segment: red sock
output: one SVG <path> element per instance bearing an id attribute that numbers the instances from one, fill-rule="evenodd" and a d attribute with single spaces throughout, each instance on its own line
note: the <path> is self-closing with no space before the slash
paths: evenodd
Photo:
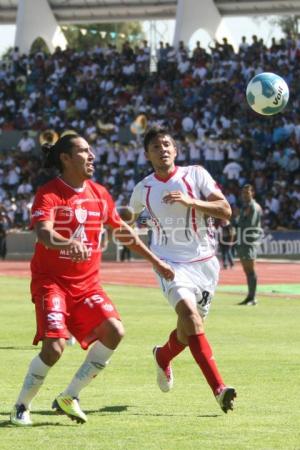
<path id="1" fill-rule="evenodd" d="M 156 354 L 157 361 L 159 365 L 163 370 L 167 367 L 171 360 L 185 349 L 185 345 L 179 342 L 177 338 L 177 333 L 176 329 L 171 332 L 169 339 L 163 347 L 159 348 Z"/>
<path id="2" fill-rule="evenodd" d="M 213 356 L 212 350 L 206 338 L 204 333 L 200 334 L 189 336 L 188 339 L 190 350 L 195 360 L 199 366 L 212 390 L 215 395 L 220 388 L 224 386 L 224 383 L 221 376 L 218 371 L 216 363 Z"/>

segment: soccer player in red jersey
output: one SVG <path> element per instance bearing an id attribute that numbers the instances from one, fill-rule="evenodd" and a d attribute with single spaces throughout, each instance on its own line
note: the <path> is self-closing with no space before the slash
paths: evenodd
<path id="1" fill-rule="evenodd" d="M 105 367 L 124 335 L 124 329 L 117 310 L 101 286 L 99 280 L 99 268 L 101 257 L 100 240 L 104 225 L 109 225 L 117 239 L 152 263 L 155 270 L 165 279 L 172 279 L 174 275 L 173 270 L 150 251 L 118 214 L 111 196 L 105 188 L 91 180 L 94 172 L 94 155 L 87 141 L 78 135 L 63 136 L 51 147 L 47 145 L 43 148 L 46 154 L 46 167 L 55 167 L 60 171 L 59 175 L 38 189 L 32 208 L 32 224 L 37 235 L 37 242 L 31 264 L 31 292 L 36 311 L 37 330 L 33 343 L 37 344 L 41 339 L 42 343 L 41 351 L 30 363 L 23 385 L 11 414 L 11 423 L 20 426 L 31 425 L 30 406 L 32 400 L 38 392 L 51 368 L 59 359 L 64 351 L 65 343 L 71 333 L 77 340 L 83 349 L 87 349 L 93 343 L 84 361 L 65 390 L 54 400 L 52 408 L 83 424 L 87 419 L 79 404 L 78 397 L 80 392 Z"/>

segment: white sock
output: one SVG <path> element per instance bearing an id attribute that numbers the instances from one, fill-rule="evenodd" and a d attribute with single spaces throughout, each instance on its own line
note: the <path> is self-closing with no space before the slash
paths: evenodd
<path id="1" fill-rule="evenodd" d="M 78 397 L 80 391 L 92 381 L 92 379 L 96 377 L 101 370 L 103 370 L 108 363 L 110 358 L 114 351 L 105 346 L 98 340 L 91 348 L 88 353 L 85 360 L 81 366 L 76 373 L 69 385 L 63 393 L 70 396 L 74 397 Z"/>
<path id="2" fill-rule="evenodd" d="M 29 366 L 28 371 L 25 377 L 21 391 L 17 400 L 16 404 L 24 404 L 25 408 L 30 408 L 30 404 L 31 400 L 35 397 L 43 383 L 46 376 L 51 367 L 45 364 L 41 359 L 38 354 L 31 362 Z"/>

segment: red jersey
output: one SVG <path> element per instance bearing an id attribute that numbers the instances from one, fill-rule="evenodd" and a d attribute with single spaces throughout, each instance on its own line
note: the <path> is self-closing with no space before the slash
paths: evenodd
<path id="1" fill-rule="evenodd" d="M 44 244 L 37 242 L 31 264 L 33 290 L 36 283 L 44 278 L 51 279 L 70 295 L 75 298 L 89 292 L 99 285 L 99 271 L 101 255 L 100 240 L 104 225 L 107 224 L 117 229 L 121 223 L 121 219 L 116 210 L 115 205 L 108 191 L 102 186 L 90 180 L 86 180 L 83 189 L 76 190 L 68 185 L 61 179 L 57 177 L 39 188 L 36 194 L 32 208 L 32 226 L 39 221 L 53 221 L 54 229 L 64 237 L 69 239 L 74 238 L 84 243 L 89 248 L 89 256 L 87 260 L 82 262 L 72 262 L 67 249 L 56 250 L 47 248 Z"/>

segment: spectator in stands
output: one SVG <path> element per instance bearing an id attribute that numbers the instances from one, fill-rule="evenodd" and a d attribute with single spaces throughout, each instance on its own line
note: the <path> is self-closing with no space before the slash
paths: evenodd
<path id="1" fill-rule="evenodd" d="M 19 141 L 17 147 L 20 151 L 22 153 L 31 153 L 32 150 L 35 149 L 36 145 L 33 138 L 30 137 L 28 131 L 24 131 L 22 135 L 22 137 Z"/>
<path id="2" fill-rule="evenodd" d="M 229 161 L 225 166 L 223 170 L 223 174 L 225 175 L 227 180 L 238 180 L 241 172 L 242 172 L 242 167 L 239 163 L 234 161 Z"/>
<path id="3" fill-rule="evenodd" d="M 242 39 L 240 44 L 239 45 L 239 54 L 244 57 L 246 56 L 248 48 L 249 48 L 249 44 L 248 44 L 245 36 L 242 36 Z"/>
<path id="4" fill-rule="evenodd" d="M 28 178 L 24 177 L 24 178 L 21 183 L 18 187 L 17 190 L 17 194 L 22 195 L 31 194 L 33 190 L 33 187 Z"/>

